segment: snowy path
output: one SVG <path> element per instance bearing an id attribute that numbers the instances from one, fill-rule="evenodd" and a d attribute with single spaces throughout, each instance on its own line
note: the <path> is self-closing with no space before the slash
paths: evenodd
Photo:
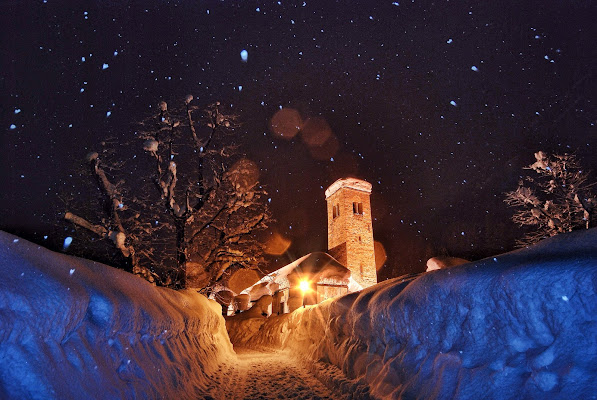
<path id="1" fill-rule="evenodd" d="M 317 379 L 295 359 L 289 353 L 280 351 L 274 352 L 262 352 L 250 350 L 240 350 L 238 354 L 239 363 L 222 366 L 217 375 L 213 377 L 213 386 L 209 388 L 208 392 L 211 397 L 204 397 L 208 399 L 237 400 L 245 399 L 249 400 L 284 399 L 342 399 L 346 397 L 333 393 Z"/>

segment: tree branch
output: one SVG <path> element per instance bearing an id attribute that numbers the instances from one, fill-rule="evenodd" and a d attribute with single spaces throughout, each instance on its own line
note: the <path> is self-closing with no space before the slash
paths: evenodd
<path id="1" fill-rule="evenodd" d="M 76 225 L 86 229 L 92 232 L 101 237 L 107 237 L 108 229 L 100 225 L 95 225 L 91 223 L 85 219 L 70 212 L 65 212 L 64 219 Z"/>

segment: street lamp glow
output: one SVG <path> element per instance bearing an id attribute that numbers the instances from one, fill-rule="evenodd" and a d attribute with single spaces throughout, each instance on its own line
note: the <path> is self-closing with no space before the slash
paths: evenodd
<path id="1" fill-rule="evenodd" d="M 310 290 L 310 283 L 306 280 L 302 280 L 304 281 L 300 281 L 299 286 L 302 292 L 305 293 Z"/>

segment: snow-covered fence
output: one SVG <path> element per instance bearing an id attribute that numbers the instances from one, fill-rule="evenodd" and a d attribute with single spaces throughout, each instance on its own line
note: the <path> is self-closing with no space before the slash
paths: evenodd
<path id="1" fill-rule="evenodd" d="M 546 240 L 532 247 L 477 262 L 431 272 L 415 279 L 393 279 L 355 293 L 283 316 L 227 322 L 229 329 L 238 333 L 230 338 L 235 345 L 285 347 L 308 360 L 336 365 L 345 377 L 369 389 L 369 394 L 375 398 L 420 399 L 596 399 L 597 393 L 597 229 L 562 235 Z M 242 336 L 243 326 L 251 326 L 249 333 Z"/>
<path id="2" fill-rule="evenodd" d="M 0 399 L 114 399 L 155 398 L 202 398 L 213 383 L 211 378 L 221 362 L 234 356 L 225 328 L 220 305 L 192 291 L 181 292 L 155 287 L 134 275 L 91 261 L 54 253 L 4 232 L 0 232 L 0 376 Z"/>

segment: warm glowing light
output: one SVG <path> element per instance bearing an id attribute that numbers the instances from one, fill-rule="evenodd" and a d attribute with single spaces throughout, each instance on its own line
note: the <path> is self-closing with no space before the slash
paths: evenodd
<path id="1" fill-rule="evenodd" d="M 387 254 L 385 249 L 382 243 L 375 241 L 374 244 L 375 261 L 376 265 L 376 269 L 379 271 L 387 261 Z"/>
<path id="2" fill-rule="evenodd" d="M 310 118 L 306 120 L 301 130 L 301 137 L 305 144 L 311 147 L 318 147 L 323 145 L 333 134 L 331 128 L 325 119 L 321 117 L 316 117 L 314 118 Z"/>
<path id="3" fill-rule="evenodd" d="M 302 292 L 305 293 L 310 290 L 310 284 L 308 281 L 304 280 L 302 281 L 300 281 L 299 286 Z"/>
<path id="4" fill-rule="evenodd" d="M 282 108 L 274 114 L 270 122 L 270 128 L 271 132 L 280 138 L 290 140 L 302 129 L 303 123 L 302 117 L 298 111 L 291 108 Z"/>
<path id="5" fill-rule="evenodd" d="M 335 156 L 339 150 L 340 144 L 336 136 L 332 134 L 328 138 L 322 145 L 318 146 L 309 146 L 309 151 L 312 157 L 318 160 L 329 160 Z"/>
<path id="6" fill-rule="evenodd" d="M 266 244 L 265 253 L 273 255 L 281 255 L 285 253 L 291 245 L 291 241 L 283 236 L 277 232 L 275 232 L 267 239 Z"/>
<path id="7" fill-rule="evenodd" d="M 258 182 L 260 170 L 256 163 L 248 159 L 244 158 L 238 161 L 231 167 L 227 173 L 231 183 L 237 191 L 243 193 L 248 191 L 254 187 Z"/>

